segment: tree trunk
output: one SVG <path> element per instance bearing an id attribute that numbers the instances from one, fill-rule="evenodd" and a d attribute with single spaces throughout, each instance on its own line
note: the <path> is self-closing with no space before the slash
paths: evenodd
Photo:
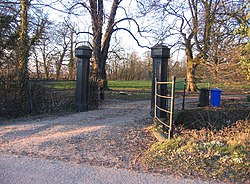
<path id="1" fill-rule="evenodd" d="M 219 82 L 219 64 L 216 62 L 214 70 L 214 81 L 217 85 Z"/>
<path id="2" fill-rule="evenodd" d="M 20 111 L 21 112 L 27 113 L 28 112 L 26 111 L 31 112 L 31 110 L 29 102 L 29 76 L 28 67 L 29 47 L 28 42 L 29 44 L 28 31 L 28 19 L 27 15 L 28 15 L 29 4 L 28 0 L 20 0 L 21 6 L 21 23 L 19 37 L 18 45 L 17 60 L 18 73 L 19 87 L 19 103 L 16 104 L 19 105 Z"/>
<path id="3" fill-rule="evenodd" d="M 115 17 L 118 6 L 121 1 L 115 0 L 113 0 L 113 2 L 109 16 L 108 21 L 104 37 L 102 33 L 103 29 L 103 23 L 104 13 L 103 0 L 89 0 L 90 4 L 90 10 L 92 22 L 93 36 L 93 54 L 94 60 L 92 65 L 94 72 L 95 70 L 94 74 L 97 80 L 101 79 L 105 81 L 105 89 L 108 89 L 107 83 L 106 70 L 105 65 L 106 67 L 106 62 L 108 55 L 108 51 L 110 44 L 111 36 L 113 32 L 113 29 Z"/>
<path id="4" fill-rule="evenodd" d="M 96 79 L 98 80 L 101 77 L 97 75 L 100 73 L 101 57 L 101 49 L 102 31 L 104 14 L 103 9 L 103 0 L 89 0 L 90 6 L 90 10 L 92 22 L 93 38 L 93 57 L 94 59 L 92 65 L 94 71 L 93 74 L 94 74 Z"/>
<path id="5" fill-rule="evenodd" d="M 72 44 L 74 44 L 73 39 L 73 31 L 71 31 L 70 38 L 70 55 L 69 62 L 68 66 L 69 76 L 68 76 L 70 80 L 73 80 L 75 78 L 74 73 L 74 56 L 73 49 L 74 45 Z"/>
<path id="6" fill-rule="evenodd" d="M 182 34 L 183 37 L 185 42 L 185 48 L 186 58 L 187 67 L 186 72 L 187 84 L 186 91 L 190 91 L 193 92 L 197 91 L 197 88 L 195 82 L 195 70 L 197 65 L 194 60 L 192 48 L 192 45 L 191 40 L 193 36 L 192 32 L 187 38 L 186 35 L 187 34 Z"/>
<path id="7" fill-rule="evenodd" d="M 40 78 L 39 71 L 39 62 L 37 54 L 35 51 L 35 48 L 34 51 L 35 59 L 36 73 L 36 78 L 39 79 Z"/>
<path id="8" fill-rule="evenodd" d="M 59 63 L 56 68 L 56 80 L 59 80 L 61 67 L 61 64 Z"/>
<path id="9" fill-rule="evenodd" d="M 45 45 L 43 45 L 42 55 L 43 61 L 44 70 L 45 74 L 45 78 L 48 79 L 49 77 L 49 63 L 47 61 L 45 47 Z"/>
<path id="10" fill-rule="evenodd" d="M 193 92 L 197 91 L 197 89 L 195 81 L 195 71 L 196 67 L 192 62 L 192 60 L 187 60 L 187 67 L 186 71 L 187 85 L 186 89 L 187 91 L 191 91 Z"/>
<path id="11" fill-rule="evenodd" d="M 19 37 L 18 56 L 19 61 L 18 62 L 18 75 L 19 81 L 22 87 L 26 87 L 26 85 L 28 78 L 28 57 L 29 53 L 28 48 L 28 39 L 29 41 L 28 34 L 28 22 L 27 13 L 28 15 L 29 2 L 26 0 L 21 0 L 21 29 Z"/>
<path id="12" fill-rule="evenodd" d="M 56 80 L 59 80 L 62 66 L 65 55 L 68 47 L 68 42 L 67 44 L 65 40 L 64 39 L 64 44 L 62 52 L 60 55 L 59 60 L 57 64 L 56 71 Z"/>
<path id="13" fill-rule="evenodd" d="M 59 80 L 60 78 L 61 70 L 63 62 L 63 61 L 65 54 L 66 50 L 63 50 L 63 52 L 60 56 L 59 60 L 57 64 L 56 71 L 56 80 Z"/>

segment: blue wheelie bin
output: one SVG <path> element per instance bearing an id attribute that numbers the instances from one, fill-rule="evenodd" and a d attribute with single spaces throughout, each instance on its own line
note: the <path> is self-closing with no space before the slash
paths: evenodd
<path id="1" fill-rule="evenodd" d="M 210 105 L 214 107 L 219 107 L 220 105 L 221 98 L 221 94 L 222 90 L 217 88 L 212 88 L 211 90 Z"/>

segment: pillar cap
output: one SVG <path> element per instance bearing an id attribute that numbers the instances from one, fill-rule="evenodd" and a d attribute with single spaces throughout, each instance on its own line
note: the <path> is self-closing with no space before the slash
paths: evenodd
<path id="1" fill-rule="evenodd" d="M 158 58 L 169 59 L 170 57 L 170 48 L 169 48 L 166 46 L 162 44 L 158 44 L 154 46 L 151 48 L 151 57 L 154 58 Z"/>
<path id="2" fill-rule="evenodd" d="M 81 58 L 91 58 L 92 56 L 92 49 L 88 46 L 82 45 L 84 46 L 80 46 L 76 48 L 75 53 L 76 57 Z"/>

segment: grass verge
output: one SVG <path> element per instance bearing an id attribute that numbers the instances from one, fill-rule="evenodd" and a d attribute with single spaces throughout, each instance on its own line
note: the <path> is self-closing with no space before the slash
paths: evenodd
<path id="1" fill-rule="evenodd" d="M 229 127 L 225 127 L 221 130 L 213 131 L 207 129 L 195 130 L 182 129 L 178 135 L 174 139 L 160 143 L 159 142 L 152 145 L 151 149 L 146 153 L 142 160 L 145 165 L 151 170 L 154 170 L 158 172 L 169 172 L 184 176 L 198 177 L 202 179 L 213 179 L 226 182 L 245 183 L 250 183 L 250 121 L 238 121 L 233 125 Z"/>

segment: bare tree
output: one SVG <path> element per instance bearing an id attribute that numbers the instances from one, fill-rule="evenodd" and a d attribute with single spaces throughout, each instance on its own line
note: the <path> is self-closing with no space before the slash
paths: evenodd
<path id="1" fill-rule="evenodd" d="M 236 32 L 241 29 L 242 25 L 247 23 L 247 10 L 246 1 L 240 1 L 222 1 L 220 2 L 218 10 L 216 11 L 214 23 L 210 30 L 211 33 L 209 46 L 209 50 L 207 50 L 207 56 L 204 64 L 209 72 L 208 75 L 213 82 L 218 82 L 224 80 L 239 80 L 245 76 L 241 76 L 240 57 L 240 48 L 247 43 L 247 39 L 246 35 L 240 35 Z"/>
<path id="2" fill-rule="evenodd" d="M 69 53 L 70 51 L 69 56 L 68 70 L 69 76 L 67 77 L 71 80 L 75 79 L 75 73 L 74 71 L 76 67 L 75 65 L 74 54 L 73 52 L 74 48 L 74 34 L 73 36 L 74 32 L 72 30 L 70 33 L 70 48 Z"/>
<path id="3" fill-rule="evenodd" d="M 44 78 L 49 79 L 52 74 L 52 72 L 54 53 L 56 52 L 56 48 L 54 43 L 56 39 L 55 38 L 56 34 L 50 29 L 52 29 L 52 25 L 50 23 L 45 29 L 43 34 L 42 39 L 39 40 L 38 44 L 35 45 L 33 53 L 34 55 L 36 65 L 38 66 L 38 63 L 40 63 L 41 69 L 40 69 L 43 74 L 41 77 L 46 77 Z"/>
<path id="4" fill-rule="evenodd" d="M 110 10 L 107 10 L 107 7 L 104 6 L 105 4 L 104 0 L 88 0 L 80 2 L 73 6 L 75 9 L 79 5 L 83 6 L 88 12 L 91 18 L 92 32 L 87 34 L 91 34 L 93 38 L 92 40 L 93 56 L 94 59 L 93 64 L 93 68 L 95 71 L 96 78 L 102 79 L 106 82 L 106 72 L 105 68 L 109 50 L 110 46 L 110 42 L 113 34 L 114 33 L 121 30 L 125 31 L 135 39 L 138 44 L 139 42 L 133 34 L 126 26 L 122 26 L 124 21 L 130 24 L 134 24 L 137 28 L 139 33 L 140 32 L 138 23 L 131 17 L 129 17 L 125 9 L 121 6 L 122 0 L 112 0 L 112 5 L 110 6 Z M 125 17 L 117 20 L 116 16 L 118 9 L 123 11 L 124 16 Z M 108 14 L 104 13 L 108 11 L 110 12 Z"/>
<path id="5" fill-rule="evenodd" d="M 144 57 L 142 57 L 136 52 L 133 52 L 129 53 L 120 53 L 120 55 L 116 54 L 112 57 L 108 59 L 108 64 L 107 77 L 112 80 L 150 80 L 152 76 L 152 58 L 151 58 L 149 53 L 146 53 Z"/>
<path id="6" fill-rule="evenodd" d="M 61 25 L 57 26 L 58 30 L 57 31 L 58 34 L 57 35 L 56 45 L 55 45 L 57 49 L 57 53 L 56 51 L 55 56 L 57 58 L 56 63 L 56 79 L 58 80 L 60 77 L 60 73 L 64 60 L 65 62 L 65 57 L 69 49 L 70 41 L 70 30 L 62 23 Z"/>
<path id="7" fill-rule="evenodd" d="M 72 22 L 70 16 L 68 16 L 64 23 L 65 25 L 68 29 L 69 48 L 68 65 L 68 79 L 72 80 L 75 79 L 75 74 L 76 74 L 75 70 L 76 68 L 76 64 L 74 56 L 74 47 L 77 42 L 77 37 L 73 34 L 76 33 L 76 27 L 77 29 L 76 23 Z"/>
<path id="8" fill-rule="evenodd" d="M 73 51 L 74 47 L 74 40 L 73 31 L 68 25 L 68 21 L 63 20 L 65 21 L 59 22 L 54 23 L 50 22 L 46 27 L 43 34 L 41 39 L 39 41 L 35 46 L 34 55 L 35 63 L 41 63 L 42 69 L 41 71 L 45 73 L 45 78 L 53 78 L 57 79 L 66 78 L 74 79 L 74 71 L 75 67 Z"/>
<path id="9" fill-rule="evenodd" d="M 196 91 L 197 89 L 195 82 L 195 70 L 199 63 L 199 60 L 201 56 L 194 53 L 195 47 L 194 39 L 198 30 L 197 25 L 199 20 L 191 20 L 198 18 L 198 11 L 197 7 L 192 9 L 191 4 L 199 1 L 195 1 L 187 0 L 189 1 L 169 1 L 166 3 L 162 3 L 159 1 L 147 1 L 147 3 L 139 3 L 139 6 L 142 11 L 141 13 L 146 16 L 148 14 L 153 14 L 157 20 L 154 20 L 154 22 L 161 22 L 165 29 L 160 28 L 160 32 L 158 28 L 153 32 L 156 32 L 156 40 L 158 36 L 160 38 L 158 42 L 162 42 L 166 39 L 177 35 L 176 39 L 176 43 L 173 43 L 173 46 L 178 45 L 185 50 L 186 60 L 186 75 L 188 83 L 187 88 L 188 91 Z M 173 22 L 167 22 L 170 18 Z M 164 25 L 167 24 L 167 26 Z"/>
<path id="10" fill-rule="evenodd" d="M 150 12 L 157 13 L 156 18 L 163 20 L 172 19 L 171 23 L 167 22 L 167 24 L 172 26 L 164 26 L 167 28 L 158 34 L 160 38 L 169 38 L 177 34 L 183 39 L 177 39 L 175 46 L 180 44 L 184 46 L 186 58 L 186 75 L 188 83 L 187 88 L 188 91 L 196 91 L 197 89 L 195 82 L 196 71 L 198 66 L 202 63 L 205 63 L 210 66 L 214 65 L 214 69 L 220 63 L 228 62 L 223 59 L 218 57 L 222 50 L 227 44 L 231 44 L 237 40 L 235 36 L 230 31 L 237 28 L 237 24 L 231 24 L 232 22 L 230 17 L 234 16 L 238 17 L 238 20 L 242 20 L 240 13 L 242 10 L 246 10 L 245 7 L 247 2 L 243 0 L 234 1 L 212 0 L 182 0 L 178 1 L 169 1 L 165 3 L 161 3 L 161 1 L 147 1 L 147 3 L 140 3 L 140 7 L 146 14 Z M 214 70 L 216 76 L 218 71 Z M 232 8 L 236 5 L 237 8 Z M 154 7 L 151 9 L 148 7 Z M 234 11 L 229 10 L 234 9 Z"/>
<path id="11" fill-rule="evenodd" d="M 19 80 L 23 82 L 27 80 L 29 75 L 28 68 L 29 53 L 31 48 L 39 38 L 41 35 L 43 31 L 47 21 L 46 19 L 40 19 L 40 20 L 33 35 L 30 38 L 28 33 L 29 31 L 28 13 L 30 6 L 31 5 L 29 0 L 20 0 L 21 10 L 21 22 L 19 36 L 18 49 L 17 54 L 18 52 L 18 74 Z"/>

